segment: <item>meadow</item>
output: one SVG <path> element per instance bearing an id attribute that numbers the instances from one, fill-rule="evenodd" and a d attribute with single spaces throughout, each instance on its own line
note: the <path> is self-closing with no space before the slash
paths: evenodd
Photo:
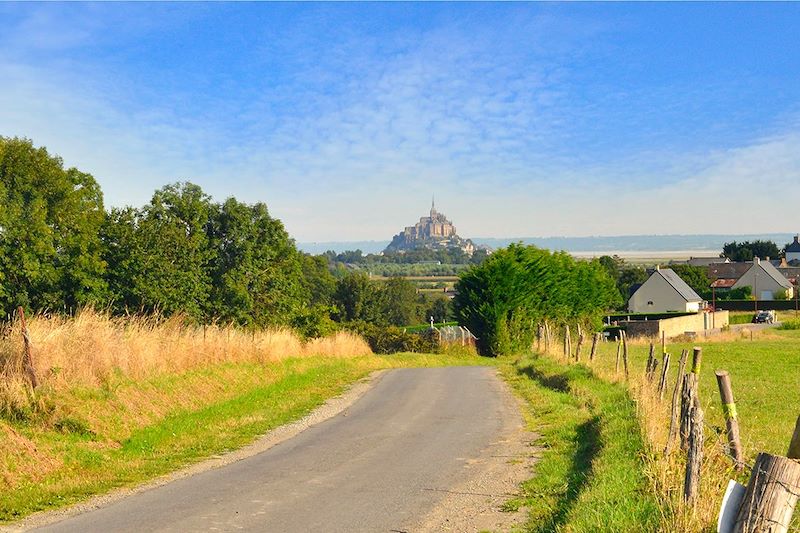
<path id="1" fill-rule="evenodd" d="M 746 464 L 751 465 L 759 451 L 785 456 L 800 409 L 800 331 L 771 329 L 753 332 L 752 341 L 749 331 L 736 331 L 709 338 L 671 342 L 665 347 L 672 357 L 668 374 L 667 392 L 663 401 L 658 400 L 654 385 L 645 380 L 644 373 L 651 341 L 656 341 L 656 353 L 660 356 L 661 348 L 656 339 L 631 340 L 629 344 L 629 377 L 626 381 L 622 365 L 616 369 L 617 342 L 600 342 L 594 362 L 588 360 L 589 350 L 584 346 L 581 363 L 577 365 L 564 357 L 560 346 L 554 346 L 544 358 L 564 369 L 585 368 L 594 377 L 608 384 L 627 385 L 628 393 L 635 404 L 635 412 L 644 441 L 642 473 L 648 477 L 651 491 L 660 497 L 663 517 L 658 529 L 669 531 L 708 531 L 714 528 L 726 483 L 732 478 L 746 484 L 749 474 L 749 468 L 737 473 L 726 453 L 725 425 L 714 370 L 726 370 L 730 373 L 737 409 Z M 699 500 L 696 510 L 686 509 L 681 500 L 685 459 L 680 452 L 664 455 L 669 422 L 670 401 L 677 374 L 679 356 L 683 349 L 691 350 L 695 346 L 702 348 L 702 361 L 699 390 L 706 421 L 706 441 Z"/>

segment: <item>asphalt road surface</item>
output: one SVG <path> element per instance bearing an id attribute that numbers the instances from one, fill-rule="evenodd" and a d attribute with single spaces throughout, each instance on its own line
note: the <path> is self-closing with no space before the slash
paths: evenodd
<path id="1" fill-rule="evenodd" d="M 466 465 L 502 433 L 514 407 L 504 396 L 504 389 L 494 369 L 483 367 L 453 367 L 436 369 L 403 369 L 387 372 L 362 398 L 343 412 L 260 454 L 134 495 L 103 508 L 67 519 L 39 530 L 66 532 L 161 531 L 373 532 L 414 531 L 414 525 L 442 499 L 448 489 L 456 486 L 469 474 Z"/>

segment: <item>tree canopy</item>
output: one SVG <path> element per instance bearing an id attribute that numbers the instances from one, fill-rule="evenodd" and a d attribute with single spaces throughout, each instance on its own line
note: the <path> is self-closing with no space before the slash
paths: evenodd
<path id="1" fill-rule="evenodd" d="M 729 259 L 735 262 L 752 261 L 755 257 L 775 259 L 779 257 L 781 252 L 776 244 L 772 241 L 756 240 L 752 242 L 746 241 L 739 243 L 735 241 L 724 244 L 721 256 Z"/>
<path id="2" fill-rule="evenodd" d="M 619 304 L 621 299 L 613 278 L 609 274 L 607 268 L 597 260 L 587 261 L 576 260 L 565 252 L 554 253 L 531 246 L 513 245 L 494 253 L 480 265 L 471 268 L 460 277 L 454 302 L 456 316 L 476 334 L 480 351 L 486 355 L 500 355 L 526 350 L 530 347 L 537 324 L 545 320 L 556 322 L 573 321 L 598 322 L 605 311 Z"/>
<path id="3" fill-rule="evenodd" d="M 73 168 L 65 169 L 60 158 L 49 155 L 45 148 L 35 148 L 30 140 L 0 137 L 0 311 L 5 316 L 19 305 L 35 309 L 57 311 L 70 310 L 82 305 L 103 301 L 106 296 L 105 265 L 101 256 L 101 244 L 98 234 L 104 219 L 103 197 L 99 186 L 92 176 Z"/>

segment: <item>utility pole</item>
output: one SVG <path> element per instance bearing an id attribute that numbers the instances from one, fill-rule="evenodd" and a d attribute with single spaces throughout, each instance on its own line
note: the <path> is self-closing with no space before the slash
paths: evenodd
<path id="1" fill-rule="evenodd" d="M 754 267 L 754 286 L 753 290 L 754 294 L 753 293 L 754 299 L 754 311 L 757 315 L 758 311 L 758 293 L 757 286 L 758 272 Z M 754 261 L 754 266 L 760 260 L 756 257 Z"/>

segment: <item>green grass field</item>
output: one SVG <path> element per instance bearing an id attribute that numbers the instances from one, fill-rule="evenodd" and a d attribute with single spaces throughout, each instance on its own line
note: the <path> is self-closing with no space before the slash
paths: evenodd
<path id="1" fill-rule="evenodd" d="M 753 341 L 746 335 L 729 334 L 724 341 L 699 339 L 692 343 L 668 343 L 667 350 L 672 356 L 668 384 L 673 385 L 677 376 L 678 359 L 682 349 L 703 348 L 702 369 L 700 375 L 700 391 L 708 422 L 713 426 L 724 428 L 724 422 L 714 370 L 727 370 L 730 374 L 740 422 L 741 436 L 746 455 L 751 461 L 760 450 L 777 454 L 785 454 L 797 418 L 800 413 L 800 331 L 783 331 L 772 329 L 755 336 Z M 612 374 L 615 365 L 616 343 L 601 343 L 594 366 Z M 632 343 L 630 347 L 631 373 L 641 375 L 644 371 L 649 349 L 649 345 Z"/>

